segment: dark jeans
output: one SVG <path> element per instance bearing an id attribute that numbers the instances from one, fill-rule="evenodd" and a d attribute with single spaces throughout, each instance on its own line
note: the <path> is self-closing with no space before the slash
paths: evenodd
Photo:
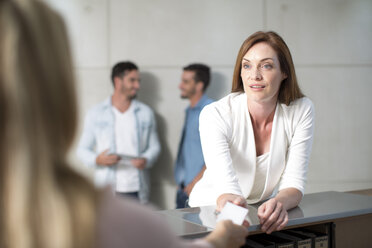
<path id="1" fill-rule="evenodd" d="M 128 197 L 134 199 L 139 200 L 138 192 L 116 192 L 116 196 L 124 197 Z"/>
<path id="2" fill-rule="evenodd" d="M 185 208 L 189 207 L 188 202 L 189 197 L 188 196 L 180 187 L 177 189 L 176 202 L 176 208 Z"/>

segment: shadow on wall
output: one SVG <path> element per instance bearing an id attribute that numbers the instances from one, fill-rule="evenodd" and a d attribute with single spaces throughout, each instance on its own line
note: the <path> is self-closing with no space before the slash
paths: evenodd
<path id="1" fill-rule="evenodd" d="M 150 172 L 151 176 L 151 184 L 153 185 L 151 194 L 150 201 L 159 207 L 166 205 L 165 200 L 165 193 L 162 189 L 161 185 L 164 181 L 170 184 L 174 184 L 173 177 L 173 170 L 171 153 L 168 145 L 166 139 L 167 135 L 167 124 L 164 117 L 155 111 L 157 107 L 160 100 L 159 91 L 160 83 L 158 79 L 154 74 L 147 72 L 141 72 L 141 88 L 138 94 L 138 99 L 151 107 L 155 114 L 157 124 L 157 128 L 159 139 L 161 146 L 161 152 L 157 162 L 154 165 Z"/>
<path id="2" fill-rule="evenodd" d="M 230 88 L 229 79 L 226 78 L 224 74 L 217 72 L 212 72 L 211 78 L 211 82 L 207 90 L 207 95 L 211 98 L 215 100 L 218 100 L 230 93 Z"/>

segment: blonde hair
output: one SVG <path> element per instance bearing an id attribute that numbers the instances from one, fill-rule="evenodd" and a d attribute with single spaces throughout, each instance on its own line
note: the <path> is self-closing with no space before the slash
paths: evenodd
<path id="1" fill-rule="evenodd" d="M 77 106 L 73 72 L 69 46 L 64 24 L 61 17 L 40 1 L 24 0 L 1 0 L 0 5 L 0 169 L 0 247 L 15 247 L 19 248 L 34 247 L 93 247 L 98 194 L 91 183 L 74 171 L 67 162 L 67 154 L 75 136 L 77 117 Z"/>

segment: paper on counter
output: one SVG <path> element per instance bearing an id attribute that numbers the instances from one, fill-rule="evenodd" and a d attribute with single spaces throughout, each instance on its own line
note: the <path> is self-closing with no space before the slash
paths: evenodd
<path id="1" fill-rule="evenodd" d="M 226 202 L 225 206 L 224 207 L 217 217 L 217 222 L 224 220 L 231 220 L 234 224 L 241 225 L 242 225 L 245 218 L 248 212 L 248 209 L 234 204 L 230 202 Z"/>

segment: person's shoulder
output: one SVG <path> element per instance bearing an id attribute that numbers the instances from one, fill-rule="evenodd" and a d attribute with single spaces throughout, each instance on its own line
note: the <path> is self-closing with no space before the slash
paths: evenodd
<path id="1" fill-rule="evenodd" d="M 153 113 L 153 112 L 152 108 L 148 105 L 138 100 L 133 100 L 133 104 L 135 105 L 135 109 L 137 110 L 141 110 L 141 111 L 149 113 Z"/>
<path id="2" fill-rule="evenodd" d="M 99 243 L 99 247 L 122 247 L 123 244 L 130 244 L 131 247 L 165 247 L 167 242 L 173 242 L 172 238 L 172 234 L 167 226 L 165 221 L 161 219 L 160 214 L 155 214 L 153 208 L 146 207 L 131 199 L 127 198 L 118 198 L 114 196 L 112 191 L 107 189 L 101 195 L 98 211 L 97 222 L 97 231 Z M 142 236 L 145 232 L 146 236 Z"/>
<path id="3" fill-rule="evenodd" d="M 211 103 L 203 108 L 201 115 L 208 116 L 212 117 L 212 116 L 221 118 L 227 121 L 228 117 L 232 115 L 232 113 L 241 100 L 241 98 L 245 96 L 244 95 L 243 93 L 230 93 L 230 94 L 224 97 L 217 101 Z"/>
<path id="4" fill-rule="evenodd" d="M 295 100 L 290 103 L 290 106 L 296 106 L 300 107 L 307 106 L 313 106 L 313 103 L 312 102 L 308 97 L 304 96 L 304 97 L 299 98 Z"/>
<path id="5" fill-rule="evenodd" d="M 204 95 L 203 100 L 202 106 L 203 104 L 204 108 L 205 106 L 210 104 L 214 102 L 215 102 L 215 100 L 211 98 L 206 95 Z"/>
<path id="6" fill-rule="evenodd" d="M 213 102 L 214 103 L 209 104 L 209 106 L 212 106 L 216 108 L 223 109 L 227 110 L 230 109 L 239 102 L 242 97 L 244 97 L 244 93 L 238 92 L 234 93 L 231 93 L 222 98 L 218 100 Z"/>
<path id="7" fill-rule="evenodd" d="M 281 104 L 283 110 L 285 115 L 290 119 L 292 119 L 297 116 L 299 118 L 301 118 L 301 116 L 305 116 L 307 115 L 314 116 L 314 105 L 312 101 L 307 97 L 301 97 L 291 102 L 288 106 L 284 104 Z"/>
<path id="8" fill-rule="evenodd" d="M 304 97 L 299 98 L 293 101 L 287 106 L 284 104 L 282 104 L 283 107 L 288 109 L 291 110 L 301 110 L 312 109 L 314 108 L 314 104 L 313 103 L 309 98 L 304 96 Z"/>
<path id="9" fill-rule="evenodd" d="M 88 110 L 87 115 L 92 116 L 101 115 L 102 113 L 103 112 L 107 110 L 107 108 L 109 108 L 111 104 L 110 103 L 110 98 L 107 98 L 103 101 L 98 103 L 93 106 Z"/>
<path id="10" fill-rule="evenodd" d="M 129 198 L 122 198 L 114 196 L 114 194 L 111 189 L 107 188 L 102 192 L 99 211 L 100 217 L 107 217 L 103 220 L 110 220 L 108 224 L 112 222 L 118 216 L 122 216 L 124 215 L 128 217 L 131 216 L 131 218 L 137 218 L 141 219 L 144 218 L 148 218 L 151 220 L 154 216 L 151 210 L 151 208 L 147 208 L 136 201 Z M 116 220 L 119 221 L 121 220 Z"/>

